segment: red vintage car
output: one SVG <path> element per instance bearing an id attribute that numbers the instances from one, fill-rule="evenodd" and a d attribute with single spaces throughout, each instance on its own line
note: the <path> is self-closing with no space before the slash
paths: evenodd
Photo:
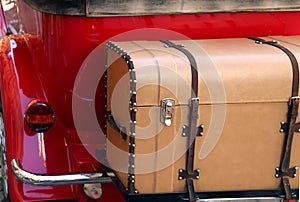
<path id="1" fill-rule="evenodd" d="M 300 1 L 262 0 L 229 1 L 215 0 L 182 1 L 176 0 L 169 1 L 161 0 L 153 1 L 139 0 L 100 0 L 96 1 L 78 0 L 2 0 L 1 14 L 0 71 L 1 112 L 0 120 L 1 140 L 1 180 L 0 201 L 98 201 L 108 202 L 135 201 L 185 201 L 179 195 L 185 193 L 169 193 L 154 195 L 148 194 L 129 197 L 126 193 L 105 161 L 105 144 L 106 102 L 105 77 L 106 65 L 105 47 L 107 41 L 155 40 L 168 39 L 207 39 L 230 38 L 254 36 L 259 37 L 280 35 L 285 36 L 300 35 Z M 234 198 L 265 199 L 270 201 L 286 199 L 284 190 L 280 188 L 276 190 L 263 190 L 259 192 L 246 191 L 242 192 L 207 193 L 202 200 Z M 298 187 L 293 192 L 292 199 L 298 199 Z"/>

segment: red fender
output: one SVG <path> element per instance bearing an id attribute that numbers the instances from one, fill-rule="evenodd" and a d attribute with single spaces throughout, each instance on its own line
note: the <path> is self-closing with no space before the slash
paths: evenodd
<path id="1" fill-rule="evenodd" d="M 24 122 L 24 113 L 29 102 L 35 99 L 47 100 L 37 69 L 40 64 L 35 54 L 39 48 L 38 43 L 40 43 L 39 39 L 35 36 L 29 35 L 21 35 L 19 36 L 13 36 L 5 37 L 1 40 L 0 49 L 1 75 L 1 91 L 5 126 L 7 150 L 7 159 L 8 165 L 10 197 L 12 201 L 31 201 L 35 199 L 41 200 L 46 199 L 66 199 L 75 197 L 70 186 L 51 187 L 35 186 L 26 185 L 18 181 L 13 175 L 10 165 L 11 160 L 15 158 L 19 159 L 24 169 L 36 173 L 64 173 L 69 172 L 68 158 L 63 133 L 66 130 L 58 119 L 53 127 L 48 131 L 43 134 L 36 134 L 29 129 Z M 16 47 L 14 48 L 10 45 L 14 40 Z"/>

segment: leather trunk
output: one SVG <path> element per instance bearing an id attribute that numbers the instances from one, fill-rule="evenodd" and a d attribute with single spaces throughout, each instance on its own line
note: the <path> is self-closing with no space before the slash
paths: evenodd
<path id="1" fill-rule="evenodd" d="M 280 167 L 285 148 L 286 130 L 284 126 L 288 119 L 288 105 L 291 97 L 293 74 L 291 61 L 285 52 L 276 47 L 246 38 L 230 39 L 196 40 L 173 40 L 173 44 L 182 44 L 182 48 L 188 50 L 193 56 L 197 65 L 198 77 L 198 96 L 199 100 L 197 126 L 198 134 L 195 139 L 195 146 L 193 154 L 194 169 L 201 172 L 193 179 L 195 192 L 264 190 L 283 190 L 280 176 L 275 177 L 277 167 Z M 187 151 L 190 146 L 186 131 L 189 125 L 190 105 L 193 95 L 192 86 L 191 64 L 186 54 L 159 41 L 130 41 L 128 42 L 108 42 L 107 49 L 107 110 L 110 114 L 108 119 L 114 119 L 115 127 L 111 126 L 111 120 L 107 124 L 107 155 L 108 161 L 122 183 L 131 192 L 150 193 L 187 192 L 185 177 L 179 174 L 186 170 L 187 158 Z M 281 37 L 263 37 L 267 41 L 278 40 L 279 44 L 292 52 L 296 58 L 300 59 L 300 36 Z M 290 163 L 290 167 L 300 166 L 300 138 L 296 130 L 293 141 Z M 295 167 L 296 177 L 288 177 L 292 189 L 298 189 L 298 172 Z"/>

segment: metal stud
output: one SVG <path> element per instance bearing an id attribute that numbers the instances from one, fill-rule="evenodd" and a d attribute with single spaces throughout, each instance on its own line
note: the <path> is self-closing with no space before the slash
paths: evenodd
<path id="1" fill-rule="evenodd" d="M 199 179 L 199 176 L 196 176 L 196 179 Z"/>
<path id="2" fill-rule="evenodd" d="M 283 133 L 285 131 L 282 129 L 280 129 L 280 133 Z"/>
<path id="3" fill-rule="evenodd" d="M 180 180 L 184 179 L 180 176 L 180 177 L 177 178 Z"/>
<path id="4" fill-rule="evenodd" d="M 277 167 L 274 169 L 277 171 L 279 171 L 279 168 Z"/>

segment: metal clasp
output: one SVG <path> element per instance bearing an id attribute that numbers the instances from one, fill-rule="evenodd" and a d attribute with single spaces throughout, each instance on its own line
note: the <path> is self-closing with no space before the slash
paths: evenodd
<path id="1" fill-rule="evenodd" d="M 160 119 L 162 123 L 163 123 L 167 126 L 171 126 L 174 117 L 174 113 L 175 101 L 173 98 L 165 98 L 161 100 L 161 111 L 160 115 L 161 119 Z"/>
<path id="2" fill-rule="evenodd" d="M 289 105 L 291 105 L 294 100 L 299 100 L 300 98 L 300 96 L 294 96 L 290 98 L 289 101 Z"/>

